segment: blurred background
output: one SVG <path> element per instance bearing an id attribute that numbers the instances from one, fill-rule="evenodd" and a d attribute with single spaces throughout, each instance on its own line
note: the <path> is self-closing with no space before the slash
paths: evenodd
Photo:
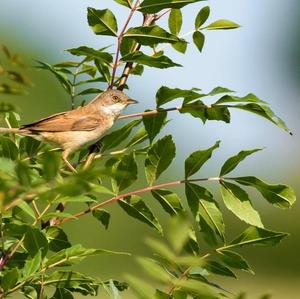
<path id="1" fill-rule="evenodd" d="M 212 160 L 203 170 L 203 176 L 215 175 L 224 160 L 242 149 L 265 147 L 263 151 L 245 161 L 234 173 L 240 175 L 256 175 L 270 182 L 280 182 L 292 185 L 299 194 L 300 164 L 299 139 L 300 119 L 300 5 L 298 0 L 276 0 L 229 0 L 221 1 L 211 0 L 211 21 L 222 18 L 231 19 L 242 25 L 240 29 L 232 31 L 207 32 L 205 49 L 201 55 L 191 44 L 185 56 L 170 49 L 166 53 L 176 61 L 182 64 L 184 68 L 161 70 L 147 68 L 143 77 L 131 77 L 128 82 L 130 87 L 129 94 L 140 102 L 138 106 L 131 108 L 126 112 L 141 111 L 147 108 L 153 108 L 156 90 L 163 85 L 182 88 L 197 87 L 207 91 L 216 86 L 225 86 L 243 95 L 252 92 L 262 99 L 269 102 L 276 113 L 283 118 L 294 133 L 293 138 L 265 120 L 241 111 L 233 111 L 231 125 L 211 121 L 204 126 L 196 119 L 175 113 L 168 115 L 172 120 L 164 131 L 173 134 L 177 147 L 177 158 L 170 171 L 160 179 L 164 181 L 183 177 L 182 161 L 192 151 L 209 147 L 219 138 L 222 142 L 221 147 Z M 74 59 L 63 50 L 84 45 L 99 48 L 113 43 L 112 39 L 95 36 L 86 23 L 86 7 L 91 6 L 97 8 L 111 7 L 121 25 L 126 15 L 126 8 L 116 5 L 113 0 L 98 1 L 63 0 L 59 1 L 1 0 L 0 9 L 0 44 L 6 45 L 13 51 L 19 53 L 33 66 L 35 58 L 53 64 L 61 61 Z M 249 248 L 242 251 L 256 272 L 256 276 L 240 273 L 237 280 L 217 278 L 225 287 L 235 293 L 246 291 L 251 299 L 265 293 L 273 294 L 273 298 L 299 299 L 300 295 L 300 237 L 299 202 L 289 211 L 278 210 L 266 203 L 256 193 L 252 195 L 253 203 L 261 213 L 266 227 L 291 233 L 290 237 L 274 248 Z M 111 230 L 106 231 L 90 217 L 86 217 L 82 223 L 71 223 L 66 227 L 72 241 L 88 246 L 131 252 L 138 255 L 150 254 L 143 242 L 146 236 L 160 237 L 155 232 L 127 217 L 116 205 L 109 208 L 112 214 Z M 58 83 L 50 73 L 30 69 L 29 74 L 34 84 L 27 97 L 0 97 L 5 100 L 16 104 L 19 108 L 23 124 L 52 113 L 70 109 L 70 101 Z M 85 262 L 78 268 L 103 279 L 112 277 L 121 279 L 124 272 L 139 273 L 132 258 L 116 257 L 101 257 Z M 192 30 L 195 15 L 203 4 L 199 3 L 183 9 L 184 17 L 183 33 Z M 241 231 L 244 226 L 228 213 L 225 218 L 230 236 Z M 157 215 L 163 223 L 165 214 Z M 176 188 L 177 192 L 183 196 L 182 188 Z M 151 203 L 153 210 L 158 207 Z M 123 298 L 132 298 L 129 294 Z"/>

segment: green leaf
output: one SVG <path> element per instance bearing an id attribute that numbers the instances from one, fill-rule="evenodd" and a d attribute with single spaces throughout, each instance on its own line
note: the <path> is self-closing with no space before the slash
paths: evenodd
<path id="1" fill-rule="evenodd" d="M 74 298 L 71 291 L 68 290 L 63 288 L 56 288 L 56 290 L 52 297 L 50 298 L 53 299 L 74 299 Z"/>
<path id="2" fill-rule="evenodd" d="M 169 282 L 170 278 L 169 274 L 168 273 L 159 263 L 154 260 L 149 258 L 139 257 L 138 256 L 137 261 L 138 263 L 149 276 L 157 281 L 159 281 L 165 283 Z"/>
<path id="3" fill-rule="evenodd" d="M 226 95 L 220 98 L 215 104 L 220 104 L 233 102 L 236 103 L 236 102 L 241 103 L 254 103 L 263 104 L 267 106 L 268 104 L 267 102 L 263 101 L 253 94 L 251 93 L 243 97 L 232 96 L 230 95 Z M 212 90 L 209 94 L 210 95 L 214 95 L 225 92 L 225 93 L 229 92 L 233 92 L 230 90 L 229 91 L 224 88 L 220 87 L 215 88 L 217 89 Z M 218 93 L 215 92 L 219 91 L 218 92 Z"/>
<path id="4" fill-rule="evenodd" d="M 274 113 L 270 108 L 270 107 L 264 104 L 249 103 L 250 104 L 241 104 L 230 106 L 233 108 L 235 108 L 251 112 L 256 114 L 270 121 L 279 127 L 287 132 L 291 135 L 293 135 L 292 133 L 286 125 L 284 121 L 280 118 L 274 114 Z"/>
<path id="5" fill-rule="evenodd" d="M 60 161 L 59 156 L 57 153 L 50 151 L 48 151 L 44 153 L 42 157 L 43 175 L 46 181 L 53 181 L 55 178 L 59 170 L 60 165 Z"/>
<path id="6" fill-rule="evenodd" d="M 189 104 L 184 103 L 182 107 L 179 111 L 182 114 L 188 113 L 189 114 L 196 118 L 200 118 L 204 124 L 207 120 L 206 112 L 207 110 L 207 106 L 201 101 L 199 100 Z"/>
<path id="7" fill-rule="evenodd" d="M 137 179 L 137 166 L 134 153 L 132 151 L 132 153 L 128 155 L 124 155 L 120 160 L 114 167 L 114 172 L 115 174 L 113 179 L 113 183 L 114 191 L 117 193 L 127 188 L 134 183 Z"/>
<path id="8" fill-rule="evenodd" d="M 39 270 L 42 260 L 41 251 L 39 250 L 34 257 L 31 258 L 26 260 L 24 268 L 22 269 L 22 273 L 23 279 L 26 279 Z"/>
<path id="9" fill-rule="evenodd" d="M 250 176 L 246 177 L 239 177 L 232 179 L 235 181 L 243 185 L 253 187 L 257 189 L 267 201 L 276 206 L 280 208 L 287 208 L 291 207 L 296 200 L 296 196 L 294 190 L 290 187 L 285 185 L 279 184 L 269 184 L 255 177 Z"/>
<path id="10" fill-rule="evenodd" d="M 25 187 L 29 187 L 31 185 L 31 181 L 30 172 L 28 165 L 24 162 L 22 161 L 18 161 L 17 165 L 15 170 L 19 181 L 21 185 Z"/>
<path id="11" fill-rule="evenodd" d="M 28 215 L 33 219 L 35 219 L 35 214 L 33 210 L 27 202 L 23 201 L 16 206 Z"/>
<path id="12" fill-rule="evenodd" d="M 136 133 L 125 147 L 131 147 L 141 143 L 145 141 L 148 137 L 148 133 L 146 131 L 144 126 L 140 128 L 139 128 L 137 132 Z"/>
<path id="13" fill-rule="evenodd" d="M 205 28 L 205 29 L 210 30 L 222 30 L 235 29 L 240 27 L 240 25 L 232 21 L 228 20 L 220 19 L 222 20 L 218 20 L 212 23 L 206 27 Z"/>
<path id="14" fill-rule="evenodd" d="M 147 157 L 145 161 L 145 165 L 146 177 L 149 184 L 152 185 L 155 180 L 167 169 L 175 157 L 176 149 L 171 135 L 169 135 L 159 140 L 150 147 L 148 151 Z"/>
<path id="15" fill-rule="evenodd" d="M 26 298 L 31 299 L 37 299 L 38 297 L 38 287 L 34 288 L 36 287 L 30 286 L 25 286 L 23 287 L 21 292 Z"/>
<path id="16" fill-rule="evenodd" d="M 204 34 L 198 31 L 195 31 L 193 35 L 193 39 L 194 43 L 200 52 L 202 52 L 204 45 L 205 41 L 205 37 Z"/>
<path id="17" fill-rule="evenodd" d="M 177 51 L 183 54 L 185 54 L 185 51 L 186 53 L 188 43 L 184 40 L 182 40 L 176 43 L 172 44 L 172 47 Z"/>
<path id="18" fill-rule="evenodd" d="M 155 299 L 172 299 L 171 295 L 168 294 L 161 291 L 157 289 L 155 295 Z"/>
<path id="19" fill-rule="evenodd" d="M 130 71 L 130 74 L 138 76 L 141 76 L 143 74 L 144 70 L 144 66 L 142 65 L 137 64 L 137 65 L 133 67 Z"/>
<path id="20" fill-rule="evenodd" d="M 102 150 L 103 152 L 107 150 L 111 149 L 117 146 L 127 138 L 131 132 L 134 127 L 138 126 L 141 122 L 141 120 L 135 120 L 125 125 L 121 128 L 107 135 L 101 139 L 102 146 Z"/>
<path id="21" fill-rule="evenodd" d="M 54 203 L 58 203 L 56 204 L 62 203 L 75 202 L 79 202 L 88 203 L 97 202 L 89 196 L 81 195 L 77 195 L 79 196 L 73 196 L 59 197 L 50 202 Z M 97 191 L 97 192 L 101 193 L 102 189 L 105 194 L 114 194 L 111 192 L 103 186 L 94 186 L 93 184 L 93 191 Z M 92 184 L 91 185 L 92 187 Z"/>
<path id="22" fill-rule="evenodd" d="M 205 108 L 204 111 L 205 118 L 208 120 L 211 120 L 222 121 L 226 123 L 230 123 L 230 112 L 228 108 L 226 107 L 220 107 L 216 105 L 212 105 L 210 106 Z"/>
<path id="23" fill-rule="evenodd" d="M 210 243 L 215 244 L 217 243 L 214 235 L 220 237 L 224 241 L 225 226 L 223 221 L 223 217 L 221 212 L 219 209 L 217 202 L 213 199 L 213 195 L 206 189 L 200 186 L 195 184 L 187 183 L 185 190 L 188 203 L 191 210 L 193 214 L 200 226 L 201 230 L 205 235 L 205 237 Z"/>
<path id="24" fill-rule="evenodd" d="M 110 83 L 111 79 L 110 68 L 106 65 L 102 63 L 101 62 L 100 60 L 96 59 L 94 61 L 97 68 L 100 73 L 103 77 L 104 82 Z"/>
<path id="25" fill-rule="evenodd" d="M 134 40 L 142 45 L 148 46 L 152 46 L 161 43 L 175 43 L 181 40 L 177 37 L 177 36 L 166 31 L 162 28 L 157 25 L 153 25 L 151 26 L 143 26 L 131 28 L 124 34 L 124 38 L 130 38 Z"/>
<path id="26" fill-rule="evenodd" d="M 186 180 L 188 178 L 197 172 L 198 172 L 205 162 L 211 158 L 213 151 L 219 147 L 221 141 L 217 141 L 213 146 L 209 148 L 210 149 L 196 151 L 191 154 L 185 161 L 185 176 Z"/>
<path id="27" fill-rule="evenodd" d="M 200 97 L 200 94 L 191 89 L 192 90 L 188 90 L 176 88 L 171 88 L 164 86 L 163 86 L 157 91 L 156 95 L 156 99 L 157 107 L 159 107 L 171 101 L 179 98 L 183 98 L 196 99 Z"/>
<path id="28" fill-rule="evenodd" d="M 1 157 L 0 158 L 0 163 L 1 167 L 0 172 L 1 173 L 11 174 L 15 176 L 15 173 L 16 161 L 13 161 L 7 158 Z"/>
<path id="29" fill-rule="evenodd" d="M 124 56 L 130 53 L 131 53 L 135 52 L 137 43 L 136 42 L 135 40 L 128 38 L 123 38 L 121 43 L 120 50 L 122 56 Z"/>
<path id="30" fill-rule="evenodd" d="M 219 87 L 216 87 L 206 95 L 211 96 L 212 96 L 224 93 L 233 93 L 234 91 L 227 88 L 218 86 Z M 227 97 L 226 95 L 225 97 Z"/>
<path id="31" fill-rule="evenodd" d="M 116 2 L 120 4 L 129 8 L 131 8 L 132 2 L 131 4 L 131 0 L 113 0 Z"/>
<path id="32" fill-rule="evenodd" d="M 128 62 L 132 62 L 137 63 L 142 65 L 146 65 L 150 67 L 161 68 L 161 69 L 173 67 L 177 67 L 181 66 L 181 65 L 174 62 L 169 58 L 166 56 L 159 53 L 158 53 L 154 56 L 150 56 L 145 54 L 140 51 L 136 51 L 136 52 L 128 54 L 122 57 L 122 60 Z"/>
<path id="33" fill-rule="evenodd" d="M 88 17 L 87 15 L 89 25 L 94 32 L 94 33 L 98 35 L 102 35 L 117 36 L 118 26 L 117 28 L 117 23 L 116 19 L 114 15 L 109 9 L 99 10 L 89 7 L 88 10 Z"/>
<path id="34" fill-rule="evenodd" d="M 201 9 L 196 17 L 195 22 L 195 30 L 198 30 L 207 20 L 210 14 L 210 7 L 208 6 L 206 6 Z"/>
<path id="35" fill-rule="evenodd" d="M 77 263 L 81 261 L 87 257 L 102 254 L 119 254 L 124 255 L 124 254 L 128 255 L 128 253 L 121 252 L 117 252 L 101 249 L 94 249 L 92 248 L 86 249 L 79 244 L 62 250 L 56 253 L 50 257 L 44 265 L 48 267 L 54 264 L 62 266 L 72 265 Z"/>
<path id="36" fill-rule="evenodd" d="M 54 286 L 57 288 L 63 288 L 70 289 L 74 292 L 79 292 L 84 295 L 89 295 L 96 296 L 98 287 L 98 285 L 94 279 L 80 273 L 71 271 L 56 271 L 44 278 L 44 286 Z"/>
<path id="37" fill-rule="evenodd" d="M 7 291 L 11 289 L 15 286 L 18 281 L 19 277 L 19 270 L 16 268 L 14 268 L 7 271 L 5 271 L 3 276 L 1 280 L 1 288 L 5 291 Z"/>
<path id="38" fill-rule="evenodd" d="M 60 228 L 55 226 L 51 226 L 46 229 L 46 236 L 49 241 L 49 249 L 54 252 L 57 252 L 63 249 L 65 249 L 71 247 L 71 245 L 65 232 Z"/>
<path id="39" fill-rule="evenodd" d="M 227 267 L 220 263 L 215 261 L 209 261 L 205 263 L 205 269 L 206 269 L 210 272 L 218 275 L 230 277 L 237 278 L 235 274 Z"/>
<path id="40" fill-rule="evenodd" d="M 143 122 L 144 126 L 149 138 L 150 142 L 151 143 L 152 143 L 155 137 L 159 134 L 161 130 L 164 126 L 166 122 L 167 114 L 167 112 L 163 111 L 160 112 L 155 115 L 143 116 Z"/>
<path id="41" fill-rule="evenodd" d="M 225 182 L 221 182 L 221 193 L 225 204 L 227 208 L 231 211 L 240 219 L 251 225 L 259 227 L 264 227 L 261 221 L 259 214 L 253 207 L 247 193 L 237 185 Z"/>
<path id="42" fill-rule="evenodd" d="M 173 279 L 172 282 L 175 286 L 179 287 L 182 290 L 188 291 L 188 293 L 192 293 L 194 295 L 198 295 L 198 298 L 217 299 L 221 298 L 219 293 L 218 295 L 217 290 L 219 290 L 215 287 L 210 285 L 205 282 L 204 282 L 194 279 L 183 280 L 178 278 L 179 279 Z"/>
<path id="43" fill-rule="evenodd" d="M 148 283 L 145 282 L 141 279 L 137 277 L 127 274 L 125 276 L 126 281 L 128 281 L 130 286 L 134 292 L 135 293 L 138 295 L 138 298 L 143 299 L 153 299 L 154 295 L 154 291 L 152 287 L 150 287 Z"/>
<path id="44" fill-rule="evenodd" d="M 247 245 L 269 246 L 274 246 L 277 244 L 284 238 L 289 235 L 286 233 L 273 231 L 255 227 L 251 226 L 245 230 L 242 234 L 235 239 L 228 245 L 224 247 L 224 251 L 230 248 L 239 247 Z"/>
<path id="45" fill-rule="evenodd" d="M 159 1 L 155 0 L 144 0 L 140 6 L 139 10 L 143 12 L 144 13 L 156 13 L 164 9 L 168 8 L 172 8 L 179 9 L 187 5 L 198 2 L 204 0 L 163 0 Z"/>
<path id="46" fill-rule="evenodd" d="M 149 207 L 137 196 L 131 196 L 118 201 L 118 203 L 123 210 L 130 216 L 154 228 L 160 232 L 162 235 L 162 229 L 157 219 L 153 214 Z"/>
<path id="47" fill-rule="evenodd" d="M 171 191 L 163 189 L 152 190 L 151 192 L 153 196 L 160 204 L 165 211 L 172 216 L 176 215 L 178 213 L 183 211 L 183 207 L 180 200 L 179 196 Z"/>
<path id="48" fill-rule="evenodd" d="M 221 251 L 217 251 L 218 258 L 219 257 L 222 261 L 223 263 L 230 267 L 248 272 L 252 274 L 254 274 L 253 270 L 251 268 L 245 259 L 239 254 L 235 252 L 227 250 L 223 250 Z"/>
<path id="49" fill-rule="evenodd" d="M 169 16 L 168 22 L 169 28 L 171 33 L 175 35 L 178 35 L 181 30 L 182 24 L 182 14 L 180 9 L 172 9 Z"/>
<path id="50" fill-rule="evenodd" d="M 108 53 L 103 51 L 102 49 L 96 50 L 92 48 L 85 46 L 80 46 L 80 47 L 68 49 L 65 51 L 67 51 L 73 55 L 80 56 L 85 56 L 90 59 L 98 59 L 98 60 L 107 64 L 110 64 L 113 60 L 113 59 L 112 55 Z"/>
<path id="51" fill-rule="evenodd" d="M 44 234 L 39 229 L 35 228 L 29 228 L 25 235 L 24 242 L 24 246 L 25 248 L 28 252 L 33 259 L 40 250 L 43 258 L 46 254 L 48 250 L 48 243 L 47 239 Z"/>
<path id="52" fill-rule="evenodd" d="M 259 151 L 263 149 L 254 149 L 252 150 L 247 150 L 241 151 L 236 155 L 230 158 L 226 161 L 222 167 L 220 172 L 220 176 L 224 176 L 224 175 L 229 173 L 237 167 L 241 161 L 242 161 L 247 157 L 250 155 Z"/>
<path id="53" fill-rule="evenodd" d="M 55 70 L 55 68 L 48 64 L 41 61 L 37 61 L 38 64 L 39 62 L 39 66 L 36 67 L 39 68 L 50 71 L 52 73 L 53 73 L 60 83 L 67 93 L 70 94 L 72 93 L 72 85 L 68 78 L 63 72 Z"/>
<path id="54" fill-rule="evenodd" d="M 85 85 L 86 84 L 90 83 L 103 82 L 107 82 L 105 78 L 100 77 L 96 77 L 96 78 L 89 79 L 87 80 L 83 80 L 76 83 L 75 86 Z"/>
<path id="55" fill-rule="evenodd" d="M 69 61 L 65 61 L 61 63 L 54 64 L 53 67 L 64 68 L 75 68 L 79 67 L 80 63 L 81 62 Z"/>
<path id="56" fill-rule="evenodd" d="M 18 156 L 19 152 L 18 148 L 17 147 L 13 141 L 7 137 L 1 136 L 0 136 L 1 154 L 1 156 L 12 160 L 16 160 Z"/>
<path id="57" fill-rule="evenodd" d="M 173 295 L 174 299 L 187 299 L 188 297 L 188 293 L 182 290 L 175 290 L 173 293 Z"/>
<path id="58" fill-rule="evenodd" d="M 106 228 L 104 229 L 108 229 L 109 224 L 110 220 L 110 216 L 109 212 L 105 211 L 107 210 L 101 209 L 100 209 L 93 211 L 92 214 L 97 220 L 101 222 L 101 224 Z"/>
<path id="59" fill-rule="evenodd" d="M 20 144 L 19 149 L 20 147 L 20 152 L 25 151 L 27 156 L 31 158 L 35 156 L 36 156 L 39 151 L 40 145 L 41 147 L 41 142 L 31 137 L 26 136 L 20 140 Z"/>
<path id="60" fill-rule="evenodd" d="M 98 88 L 89 88 L 87 89 L 86 89 L 76 94 L 76 96 L 83 95 L 94 94 L 98 94 L 103 92 L 104 91 Z"/>
<path id="61" fill-rule="evenodd" d="M 189 240 L 191 235 L 191 231 L 192 231 L 191 225 L 185 214 L 181 213 L 174 216 L 170 219 L 170 220 L 168 228 L 168 239 L 173 249 L 177 255 L 180 253 Z"/>

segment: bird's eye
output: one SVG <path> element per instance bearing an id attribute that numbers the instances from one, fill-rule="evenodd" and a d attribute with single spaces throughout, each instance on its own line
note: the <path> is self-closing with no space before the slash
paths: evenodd
<path id="1" fill-rule="evenodd" d="M 120 100 L 118 96 L 113 96 L 114 103 L 115 102 L 119 102 Z"/>

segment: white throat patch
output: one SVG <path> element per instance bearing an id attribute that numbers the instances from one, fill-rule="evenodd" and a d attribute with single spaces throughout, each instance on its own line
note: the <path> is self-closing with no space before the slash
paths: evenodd
<path id="1" fill-rule="evenodd" d="M 106 106 L 102 107 L 103 111 L 108 114 L 112 114 L 117 115 L 121 113 L 121 112 L 125 107 L 125 105 L 120 103 L 115 103 L 115 104 L 108 106 Z"/>

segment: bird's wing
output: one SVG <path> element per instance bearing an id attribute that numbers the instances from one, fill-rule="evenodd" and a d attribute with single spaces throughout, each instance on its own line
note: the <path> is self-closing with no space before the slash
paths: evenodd
<path id="1" fill-rule="evenodd" d="M 93 115 L 83 115 L 80 113 L 76 113 L 76 111 L 66 112 L 58 113 L 48 117 L 42 119 L 36 122 L 26 125 L 22 126 L 21 129 L 30 129 L 28 130 L 39 132 L 39 131 L 52 132 L 75 131 L 90 131 L 96 128 L 101 124 L 101 120 Z"/>

